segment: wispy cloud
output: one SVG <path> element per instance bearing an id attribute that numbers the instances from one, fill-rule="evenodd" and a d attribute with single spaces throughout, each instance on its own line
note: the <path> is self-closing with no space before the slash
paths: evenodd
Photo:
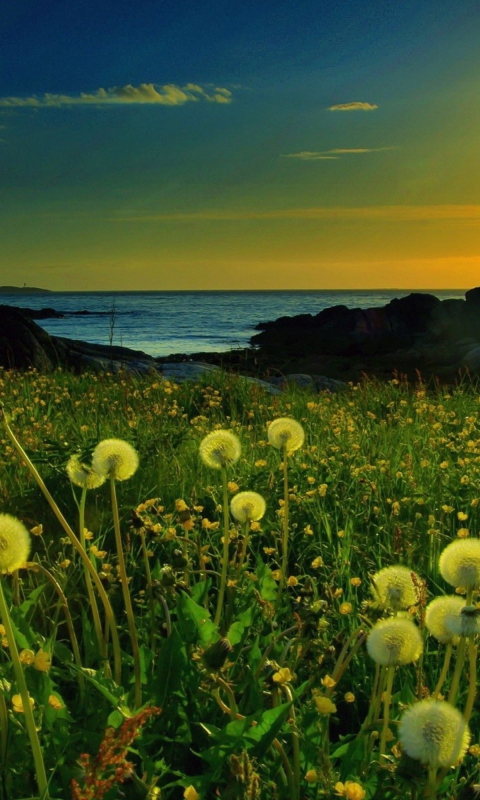
<path id="1" fill-rule="evenodd" d="M 329 221 L 360 220 L 371 221 L 382 220 L 392 222 L 448 221 L 480 224 L 480 205 L 428 205 L 424 206 L 406 205 L 390 206 L 342 207 L 324 207 L 302 208 L 259 211 L 232 211 L 216 209 L 194 212 L 180 212 L 153 214 L 120 215 L 109 219 L 117 222 L 194 221 L 201 220 L 208 221 L 275 220 L 325 220 Z"/>
<path id="2" fill-rule="evenodd" d="M 207 90 L 197 84 L 189 83 L 182 87 L 173 84 L 161 85 L 150 83 L 143 83 L 138 86 L 127 85 L 122 87 L 115 87 L 107 89 L 100 88 L 92 93 L 82 93 L 78 95 L 70 95 L 46 93 L 41 96 L 19 97 L 0 97 L 0 107 L 55 107 L 79 105 L 121 105 L 144 104 L 175 106 L 183 105 L 188 102 L 205 101 L 215 103 L 226 104 L 232 102 L 232 94 L 227 88 L 215 87 Z"/>
<path id="3" fill-rule="evenodd" d="M 357 102 L 353 102 L 333 105 L 329 107 L 328 111 L 371 111 L 377 109 L 378 105 L 365 102 L 355 101 Z"/>
<path id="4" fill-rule="evenodd" d="M 370 148 L 336 148 L 325 151 L 302 151 L 298 153 L 294 153 L 282 155 L 285 158 L 293 158 L 301 160 L 325 160 L 338 159 L 341 155 L 356 154 L 363 154 L 396 149 L 396 146 L 384 146 L 386 147 Z"/>

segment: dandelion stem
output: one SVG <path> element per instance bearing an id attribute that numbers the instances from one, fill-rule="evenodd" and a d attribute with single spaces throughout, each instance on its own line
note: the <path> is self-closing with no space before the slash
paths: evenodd
<path id="1" fill-rule="evenodd" d="M 290 716 L 293 721 L 292 726 L 293 767 L 294 794 L 292 796 L 292 800 L 300 800 L 300 756 L 299 731 L 295 721 L 295 713 L 291 688 L 286 684 L 282 687 L 291 705 Z"/>
<path id="2" fill-rule="evenodd" d="M 448 698 L 448 702 L 453 705 L 455 705 L 458 690 L 463 667 L 465 655 L 466 643 L 465 637 L 461 637 L 457 650 L 456 663 Z"/>
<path id="3" fill-rule="evenodd" d="M 9 613 L 4 594 L 2 581 L 0 578 L 0 614 L 5 630 L 18 688 L 21 696 L 26 726 L 32 750 L 37 782 L 39 790 L 42 800 L 49 800 L 48 783 L 40 744 L 37 732 L 33 711 L 30 704 L 30 699 L 14 636 Z"/>
<path id="4" fill-rule="evenodd" d="M 113 514 L 115 536 L 120 576 L 124 601 L 125 606 L 134 662 L 135 689 L 134 710 L 138 709 L 142 703 L 141 668 L 138 642 L 132 604 L 129 590 L 121 535 L 119 514 L 115 483 L 115 479 L 112 475 L 110 479 L 112 508 Z"/>
<path id="5" fill-rule="evenodd" d="M 433 699 L 437 699 L 438 696 L 441 691 L 447 675 L 450 664 L 451 658 L 453 651 L 453 646 L 451 642 L 449 642 L 446 649 L 445 654 L 443 666 L 436 686 L 433 695 L 432 694 Z"/>
<path id="6" fill-rule="evenodd" d="M 395 668 L 392 664 L 387 667 L 387 683 L 384 700 L 384 709 L 382 733 L 381 733 L 379 753 L 380 763 L 385 759 L 386 751 L 386 743 L 389 723 L 390 715 L 390 708 L 392 696 L 392 691 Z"/>
<path id="7" fill-rule="evenodd" d="M 144 561 L 147 585 L 147 590 L 150 613 L 150 644 L 153 654 L 155 654 L 155 601 L 153 591 L 153 587 L 151 574 L 148 554 L 145 539 L 145 534 L 140 530 L 140 535 L 142 551 Z"/>
<path id="8" fill-rule="evenodd" d="M 110 602 L 99 577 L 86 552 L 62 513 L 36 468 L 11 430 L 6 419 L 3 409 L 0 405 L 0 421 L 3 421 L 7 434 L 21 458 L 25 463 L 48 502 L 57 519 L 82 559 L 84 566 L 89 572 L 96 587 L 104 606 L 107 621 L 112 632 L 112 641 L 114 654 L 115 680 L 117 684 L 121 685 L 121 670 L 122 664 L 120 646 L 115 617 Z M 107 658 L 106 652 L 102 657 Z"/>
<path id="9" fill-rule="evenodd" d="M 221 618 L 227 578 L 229 555 L 229 516 L 228 493 L 226 469 L 222 467 L 223 503 L 222 502 L 223 517 L 223 552 L 221 578 L 216 611 L 214 620 L 214 624 L 218 626 Z"/>
<path id="10" fill-rule="evenodd" d="M 107 678 L 111 675 L 110 666 L 107 657 L 107 647 L 106 642 L 103 636 L 101 621 L 89 571 L 84 562 L 83 564 L 84 574 L 89 602 L 92 612 L 94 627 L 100 652 L 104 661 Z M 85 508 L 87 489 L 83 487 L 79 508 L 79 541 L 85 550 Z"/>
<path id="11" fill-rule="evenodd" d="M 467 700 L 463 715 L 466 722 L 468 724 L 473 708 L 476 694 L 477 671 L 476 667 L 477 649 L 474 640 L 474 636 L 469 636 L 468 639 L 469 663 L 469 687 Z"/>

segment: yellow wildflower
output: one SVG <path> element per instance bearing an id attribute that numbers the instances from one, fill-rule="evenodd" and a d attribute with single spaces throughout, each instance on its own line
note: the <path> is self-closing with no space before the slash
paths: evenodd
<path id="1" fill-rule="evenodd" d="M 311 566 L 313 569 L 317 569 L 323 566 L 323 560 L 321 556 L 319 556 L 313 560 L 311 564 Z"/>
<path id="2" fill-rule="evenodd" d="M 463 512 L 458 512 L 457 515 L 457 519 L 460 521 L 464 521 L 468 519 L 468 514 L 467 514 Z"/>
<path id="3" fill-rule="evenodd" d="M 35 656 L 34 661 L 34 668 L 39 671 L 48 672 L 51 666 L 51 654 L 41 649 L 40 649 Z"/>
<path id="4" fill-rule="evenodd" d="M 298 583 L 298 579 L 294 576 L 290 576 L 287 580 L 286 585 L 287 583 L 287 586 L 293 587 L 297 585 Z"/>
<path id="5" fill-rule="evenodd" d="M 280 684 L 284 684 L 292 681 L 294 677 L 289 668 L 281 668 L 272 676 L 273 682 Z"/>
<path id="6" fill-rule="evenodd" d="M 30 533 L 36 536 L 41 536 L 43 533 L 43 525 L 41 524 L 30 529 Z"/>
<path id="7" fill-rule="evenodd" d="M 352 586 L 356 587 L 360 586 L 362 582 L 360 578 L 358 577 L 354 577 L 350 579 L 350 582 Z"/>
<path id="8" fill-rule="evenodd" d="M 457 537 L 460 538 L 468 538 L 469 536 L 469 530 L 466 528 L 461 528 L 457 530 Z"/>
<path id="9" fill-rule="evenodd" d="M 96 557 L 101 559 L 105 557 L 107 553 L 107 551 L 103 550 L 99 550 L 96 545 L 92 545 L 89 549 L 90 552 Z"/>
<path id="10" fill-rule="evenodd" d="M 282 576 L 282 571 L 279 569 L 272 571 L 272 576 L 274 580 L 279 581 L 281 580 Z"/>
<path id="11" fill-rule="evenodd" d="M 313 770 L 308 770 L 306 774 L 305 775 L 305 780 L 309 783 L 314 783 L 318 780 L 318 776 L 316 770 L 311 769 Z"/>
<path id="12" fill-rule="evenodd" d="M 324 678 L 321 679 L 321 682 L 324 687 L 329 688 L 333 688 L 336 684 L 337 683 L 331 676 L 327 674 Z"/>
<path id="13" fill-rule="evenodd" d="M 56 695 L 51 694 L 48 699 L 48 703 L 53 709 L 57 710 L 61 710 L 64 706 L 62 702 L 60 700 Z"/>
<path id="14" fill-rule="evenodd" d="M 359 783 L 351 781 L 346 781 L 345 783 L 337 782 L 334 787 L 336 795 L 347 798 L 347 800 L 364 800 L 366 793 Z"/>
<path id="15" fill-rule="evenodd" d="M 327 715 L 333 713 L 335 713 L 337 709 L 334 703 L 327 697 L 323 695 L 316 695 L 314 699 L 318 712 L 322 715 Z"/>
<path id="16" fill-rule="evenodd" d="M 21 696 L 20 694 L 16 694 L 12 696 L 12 702 L 13 710 L 18 713 L 24 713 L 24 708 Z M 33 709 L 35 705 L 35 700 L 31 697 L 29 697 L 29 701 L 31 709 Z"/>
<path id="17" fill-rule="evenodd" d="M 340 605 L 339 609 L 339 613 L 343 615 L 348 615 L 352 613 L 353 612 L 353 608 L 352 604 L 348 602 L 345 602 Z"/>
<path id="18" fill-rule="evenodd" d="M 187 505 L 183 499 L 177 499 L 175 502 L 175 510 L 178 512 L 183 512 L 189 510 Z"/>
<path id="19" fill-rule="evenodd" d="M 191 784 L 190 786 L 189 786 L 185 789 L 183 797 L 187 800 L 199 800 L 200 796 L 199 794 Z"/>
<path id="20" fill-rule="evenodd" d="M 350 692 L 346 692 L 344 696 L 344 698 L 345 702 L 350 703 L 351 703 L 355 702 L 355 698 L 356 700 L 354 693 Z"/>
<path id="21" fill-rule="evenodd" d="M 19 654 L 19 658 L 21 663 L 28 666 L 34 663 L 35 656 L 33 651 L 28 649 L 23 649 Z"/>

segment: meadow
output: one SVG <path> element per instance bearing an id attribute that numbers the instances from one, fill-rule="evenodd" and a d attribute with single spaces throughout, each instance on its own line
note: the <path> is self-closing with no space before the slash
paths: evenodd
<path id="1" fill-rule="evenodd" d="M 277 800 L 436 798 L 470 800 L 480 787 L 479 706 L 475 701 L 480 557 L 477 552 L 480 511 L 480 393 L 473 381 L 450 387 L 366 380 L 332 396 L 292 388 L 275 396 L 237 376 L 220 373 L 194 385 L 128 375 L 2 372 L 0 386 L 4 418 L 0 431 L 0 565 L 2 569 L 0 664 L 0 800 L 172 799 Z M 6 566 L 11 517 L 21 522 L 27 555 Z M 450 606 L 435 616 L 429 604 L 445 595 Z M 452 543 L 467 548 L 453 559 L 441 554 Z M 106 439 L 117 441 L 118 453 L 102 447 Z"/>

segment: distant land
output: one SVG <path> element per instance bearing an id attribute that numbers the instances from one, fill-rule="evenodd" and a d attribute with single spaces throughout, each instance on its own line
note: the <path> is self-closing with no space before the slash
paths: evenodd
<path id="1" fill-rule="evenodd" d="M 25 286 L 21 287 L 13 286 L 0 286 L 0 294 L 18 294 L 22 295 L 37 294 L 45 294 L 52 293 L 51 290 L 44 289 L 36 287 L 29 287 Z"/>

